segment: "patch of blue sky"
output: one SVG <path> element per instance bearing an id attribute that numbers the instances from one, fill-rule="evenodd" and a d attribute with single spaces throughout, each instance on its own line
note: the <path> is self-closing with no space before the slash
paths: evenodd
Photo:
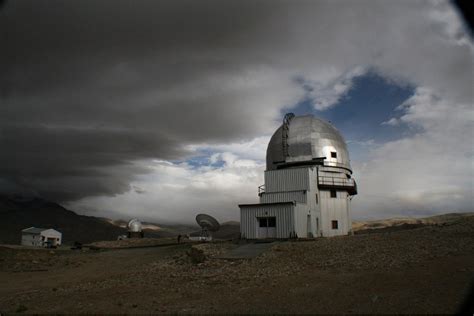
<path id="1" fill-rule="evenodd" d="M 211 156 L 216 152 L 206 149 L 201 149 L 198 154 L 189 158 L 185 160 L 181 160 L 171 161 L 176 164 L 183 163 L 187 163 L 190 167 L 192 169 L 198 169 L 204 167 L 220 168 L 224 166 L 225 162 L 221 159 L 217 159 L 215 162 L 211 163 Z"/>
<path id="2" fill-rule="evenodd" d="M 316 110 L 313 106 L 313 100 L 309 99 L 303 100 L 290 110 L 297 115 L 313 114 L 333 123 L 343 134 L 348 144 L 352 159 L 361 160 L 366 153 L 368 147 L 409 136 L 415 131 L 403 125 L 393 126 L 382 123 L 392 118 L 401 116 L 402 112 L 396 108 L 414 94 L 415 87 L 408 85 L 401 85 L 386 79 L 374 72 L 369 72 L 361 76 L 354 78 L 352 87 L 345 96 L 340 99 L 338 103 L 325 110 Z"/>
<path id="3" fill-rule="evenodd" d="M 338 103 L 325 110 L 315 110 L 312 99 L 304 99 L 293 107 L 284 109 L 281 116 L 290 111 L 297 115 L 312 114 L 331 122 L 341 131 L 347 141 L 352 160 L 364 161 L 369 149 L 375 146 L 410 135 L 415 131 L 403 125 L 396 126 L 381 124 L 393 118 L 401 116 L 402 112 L 395 109 L 414 94 L 414 87 L 409 85 L 401 85 L 386 79 L 374 72 L 369 72 L 361 76 L 354 78 L 352 86 L 345 96 L 340 99 Z M 185 162 L 193 169 L 204 167 L 220 168 L 224 166 L 225 162 L 219 159 L 211 164 L 210 157 L 216 152 L 209 149 L 203 148 L 194 156 L 182 161 L 173 161 L 179 163 Z M 306 85 L 303 80 L 299 84 Z M 306 90 L 311 87 L 302 87 Z"/>

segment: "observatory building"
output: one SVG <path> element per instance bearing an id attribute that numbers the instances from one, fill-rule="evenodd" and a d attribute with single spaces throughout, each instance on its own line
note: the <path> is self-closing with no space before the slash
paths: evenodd
<path id="1" fill-rule="evenodd" d="M 266 158 L 266 170 L 264 174 L 265 184 L 258 188 L 259 204 L 240 204 L 240 229 L 242 238 L 252 239 L 271 238 L 311 238 L 321 236 L 345 235 L 351 232 L 351 224 L 350 203 L 352 196 L 357 194 L 356 182 L 352 177 L 352 172 L 347 147 L 343 137 L 337 129 L 329 123 L 311 115 L 299 116 L 290 113 L 285 115 L 283 123 L 272 136 L 267 149 Z"/>
<path id="2" fill-rule="evenodd" d="M 143 238 L 144 236 L 144 234 L 142 230 L 142 224 L 139 220 L 135 218 L 130 220 L 127 226 L 128 228 L 128 233 L 127 237 L 130 238 Z"/>

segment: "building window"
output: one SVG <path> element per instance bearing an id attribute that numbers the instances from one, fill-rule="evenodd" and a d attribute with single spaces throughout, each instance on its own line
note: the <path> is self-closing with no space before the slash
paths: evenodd
<path id="1" fill-rule="evenodd" d="M 338 229 L 338 221 L 336 220 L 332 220 L 332 229 Z"/>
<path id="2" fill-rule="evenodd" d="M 269 217 L 268 220 L 268 227 L 276 227 L 276 217 Z"/>
<path id="3" fill-rule="evenodd" d="M 330 190 L 330 197 L 333 198 L 337 198 L 337 191 L 335 190 Z"/>
<path id="4" fill-rule="evenodd" d="M 337 152 L 331 152 L 331 158 L 337 158 Z"/>
<path id="5" fill-rule="evenodd" d="M 316 204 L 318 204 L 318 195 L 316 192 L 315 196 Z"/>
<path id="6" fill-rule="evenodd" d="M 259 227 L 276 227 L 276 217 L 261 217 L 263 218 L 258 218 L 259 223 Z"/>

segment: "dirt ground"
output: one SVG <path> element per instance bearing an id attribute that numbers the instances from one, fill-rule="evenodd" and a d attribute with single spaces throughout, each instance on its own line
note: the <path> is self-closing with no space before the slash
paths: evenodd
<path id="1" fill-rule="evenodd" d="M 230 261 L 212 258 L 238 246 L 230 243 L 201 244 L 197 245 L 187 244 L 157 247 L 92 251 L 12 249 L 0 247 L 0 313 L 395 313 L 455 313 L 468 293 L 468 288 L 474 277 L 474 217 L 448 225 L 330 238 L 321 238 L 311 241 L 298 242 L 290 241 L 278 243 L 259 257 L 249 260 Z M 195 253 L 205 255 L 206 259 L 188 255 L 192 246 Z"/>

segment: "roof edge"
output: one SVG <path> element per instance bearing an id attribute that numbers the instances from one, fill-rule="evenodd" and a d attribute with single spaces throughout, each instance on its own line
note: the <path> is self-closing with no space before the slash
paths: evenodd
<path id="1" fill-rule="evenodd" d="M 289 204 L 296 205 L 296 201 L 289 201 L 285 202 L 278 202 L 264 203 L 246 204 L 240 204 L 237 206 L 242 207 L 246 207 L 259 206 L 276 205 L 285 205 Z"/>

